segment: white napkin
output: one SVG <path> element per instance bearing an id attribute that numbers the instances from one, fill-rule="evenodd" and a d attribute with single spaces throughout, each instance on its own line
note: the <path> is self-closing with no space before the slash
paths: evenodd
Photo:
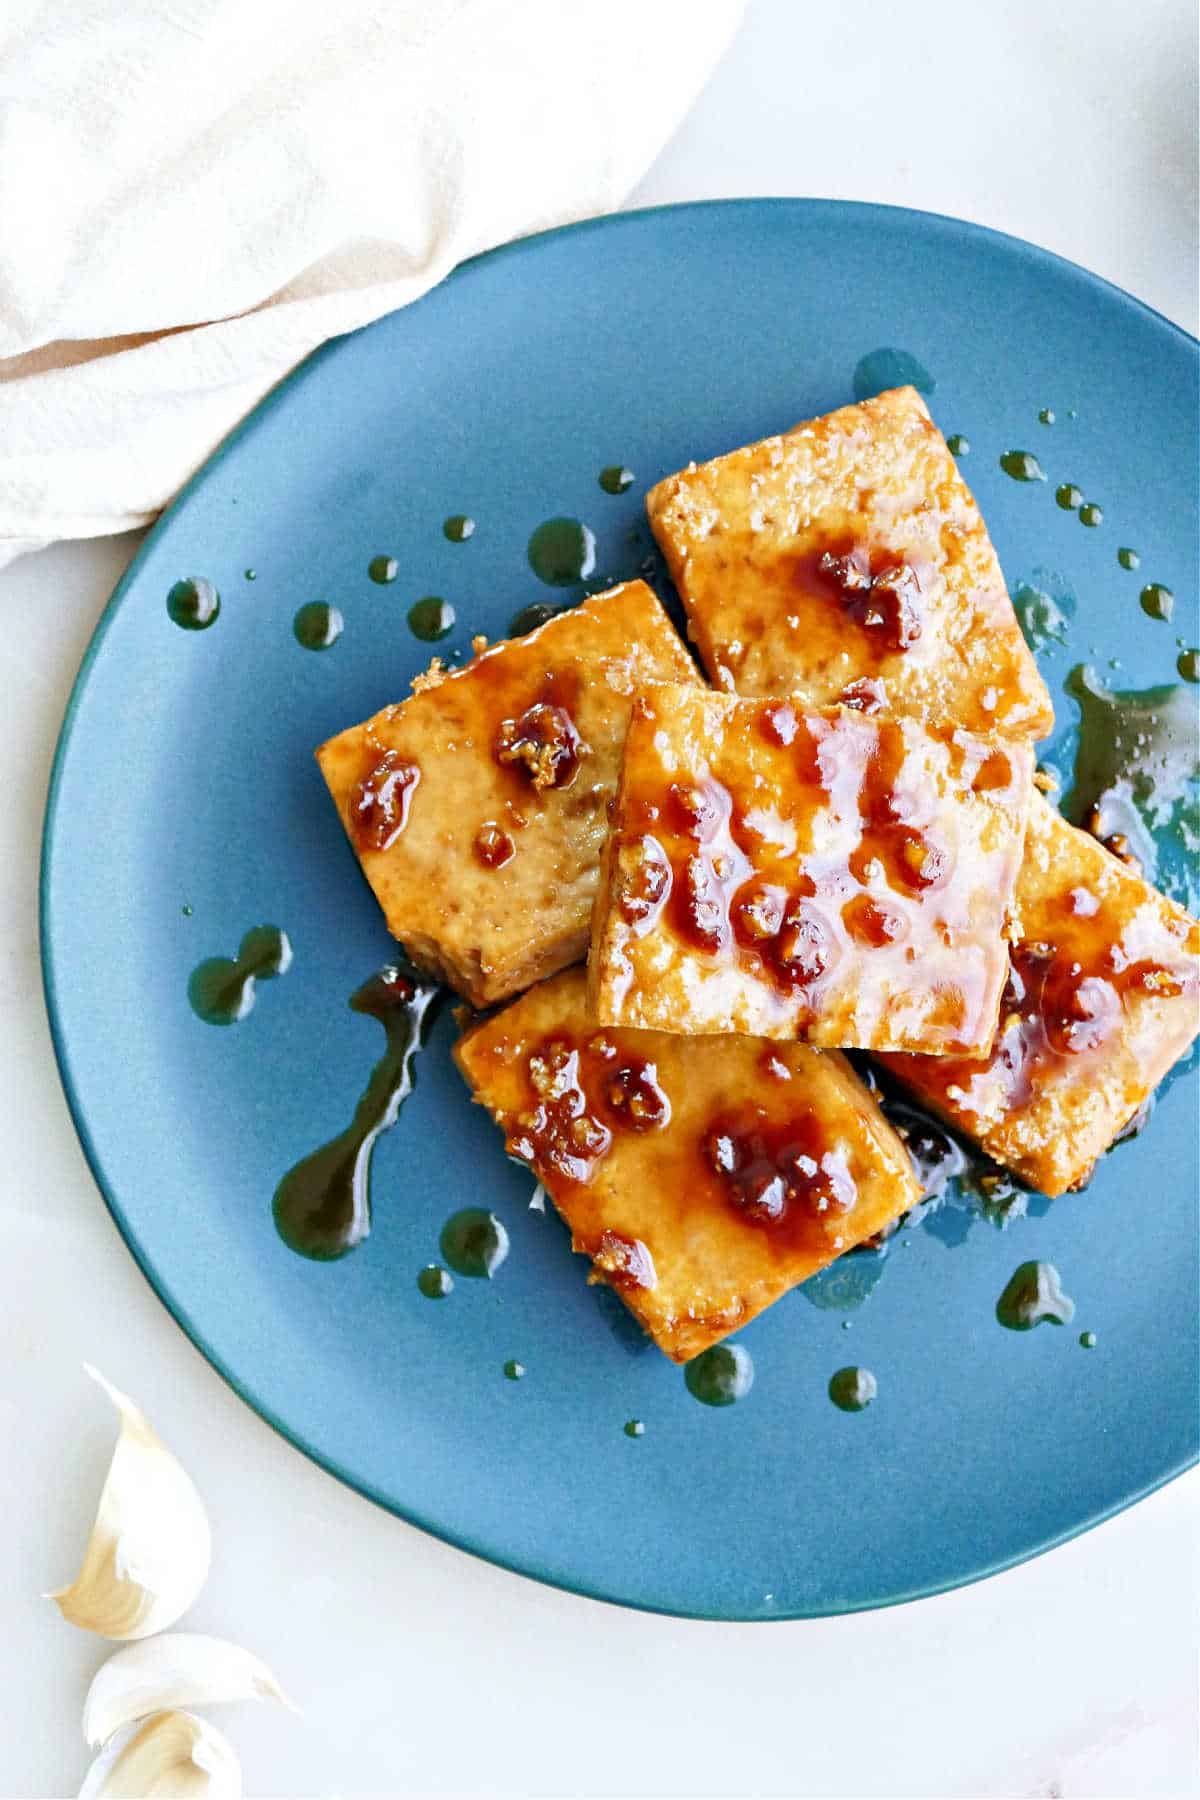
<path id="1" fill-rule="evenodd" d="M 256 400 L 317 345 L 417 298 L 465 257 L 510 238 L 619 205 L 672 132 L 736 28 L 744 0 L 4 0 L 0 7 L 0 562 L 56 538 L 112 533 L 148 522 Z"/>

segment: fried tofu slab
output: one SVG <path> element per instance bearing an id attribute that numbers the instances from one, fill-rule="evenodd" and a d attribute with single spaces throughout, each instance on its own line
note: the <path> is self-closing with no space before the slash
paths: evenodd
<path id="1" fill-rule="evenodd" d="M 417 965 L 443 979 L 478 1006 L 494 1004 L 585 955 L 603 840 L 633 694 L 647 680 L 700 683 L 689 655 L 653 592 L 641 581 L 625 584 L 554 618 L 526 637 L 496 644 L 461 669 L 419 678 L 415 694 L 329 740 L 315 754 L 339 814 L 389 926 Z"/>
<path id="2" fill-rule="evenodd" d="M 534 988 L 512 1004 L 468 1029 L 454 1050 L 461 1074 L 504 1132 L 508 1153 L 528 1164 L 571 1229 L 574 1249 L 591 1259 L 594 1279 L 613 1286 L 661 1350 L 683 1363 L 743 1325 L 799 1282 L 885 1227 L 920 1198 L 907 1154 L 865 1086 L 842 1057 L 796 1044 L 774 1044 L 745 1037 L 703 1038 L 600 1028 L 589 1017 L 584 970 L 572 969 Z"/>
<path id="3" fill-rule="evenodd" d="M 1121 1132 L 1200 1031 L 1200 926 L 1035 793 L 1016 896 L 1023 937 L 1014 947 L 996 1044 L 986 1059 L 884 1054 L 880 1060 L 923 1103 L 1035 1188 L 1052 1197 L 1085 1184 L 1097 1159 Z"/>
<path id="4" fill-rule="evenodd" d="M 742 699 L 677 685 L 645 687 L 634 703 L 594 921 L 590 966 L 592 1006 L 599 1024 L 685 1033 L 741 1033 L 773 1039 L 799 1038 L 826 1047 L 986 1053 L 992 1042 L 1008 966 L 1006 934 L 1032 788 L 1032 750 L 1028 745 L 839 708 L 805 712 L 791 701 Z"/>
<path id="5" fill-rule="evenodd" d="M 689 614 L 689 628 L 714 685 L 744 695 L 796 694 L 811 707 L 842 702 L 1034 741 L 1054 728 L 1051 701 L 1022 635 L 983 519 L 919 393 L 905 386 L 667 477 L 647 495 L 647 515 Z"/>

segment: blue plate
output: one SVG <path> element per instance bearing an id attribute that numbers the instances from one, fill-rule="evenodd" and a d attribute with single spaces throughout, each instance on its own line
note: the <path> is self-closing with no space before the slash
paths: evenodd
<path id="1" fill-rule="evenodd" d="M 556 1218 L 527 1209 L 530 1188 L 450 1064 L 453 1021 L 444 1011 L 419 1062 L 416 1093 L 375 1154 L 375 1231 L 361 1250 L 331 1266 L 298 1259 L 273 1231 L 270 1198 L 283 1170 L 346 1123 L 384 1039 L 346 999 L 394 950 L 338 827 L 310 753 L 314 744 L 404 693 L 431 652 L 406 627 L 408 605 L 436 593 L 458 610 L 444 649 L 467 653 L 471 634 L 502 635 L 522 604 L 575 596 L 539 586 L 525 557 L 530 532 L 552 514 L 591 525 L 603 582 L 635 572 L 650 551 L 640 496 L 662 474 L 916 373 L 944 430 L 970 439 L 963 463 L 1011 580 L 1051 594 L 1074 619 L 1041 653 L 1066 742 L 1078 710 L 1062 686 L 1073 663 L 1119 656 L 1124 687 L 1174 680 L 1179 622 L 1152 622 L 1138 606 L 1144 580 L 1195 596 L 1196 345 L 1160 317 L 1087 273 L 1018 242 L 939 217 L 832 202 L 713 204 L 622 216 L 521 242 L 467 265 L 421 302 L 316 354 L 223 445 L 151 534 L 104 614 L 72 697 L 50 790 L 43 871 L 43 950 L 48 1001 L 65 1088 L 94 1174 L 136 1258 L 185 1331 L 251 1405 L 333 1473 L 406 1518 L 506 1566 L 599 1598 L 717 1618 L 795 1617 L 877 1606 L 967 1582 L 1055 1543 L 1143 1495 L 1196 1457 L 1197 1299 L 1193 1082 L 1175 1081 L 1143 1136 L 1106 1158 L 1090 1188 L 1000 1229 L 954 1206 L 772 1309 L 743 1334 L 758 1373 L 747 1399 L 718 1412 L 692 1400 L 680 1372 L 631 1332 L 617 1303 L 590 1288 Z M 295 961 L 234 1028 L 213 1029 L 188 1006 L 190 971 L 266 921 L 289 933 Z M 503 1216 L 513 1244 L 503 1269 L 432 1304 L 415 1285 L 452 1210 L 482 1201 Z M 1074 1326 L 1013 1334 L 996 1325 L 994 1304 L 1017 1263 L 1050 1259 L 1078 1305 Z M 167 591 L 190 575 L 216 584 L 222 609 L 210 630 L 182 631 L 167 616 Z M 300 647 L 292 618 L 309 601 L 336 604 L 346 630 L 320 655 Z M 854 1362 L 876 1372 L 877 1403 L 848 1416 L 826 1398 L 832 1372 Z M 1036 454 L 1047 481 L 1010 480 L 998 458 L 1014 448 Z M 1093 528 L 1054 502 L 1063 481 L 1104 510 Z M 637 473 L 623 496 L 601 491 L 597 472 L 619 462 Z M 449 542 L 442 521 L 463 512 L 478 522 L 468 541 Z M 367 575 L 379 554 L 398 561 L 390 586 Z M 1118 546 L 1141 552 L 1136 574 L 1118 564 Z"/>

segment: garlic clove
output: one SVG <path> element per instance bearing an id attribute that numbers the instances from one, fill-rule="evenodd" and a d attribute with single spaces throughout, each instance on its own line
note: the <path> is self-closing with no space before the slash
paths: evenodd
<path id="1" fill-rule="evenodd" d="M 281 1689 L 269 1668 L 250 1652 L 226 1640 L 197 1633 L 175 1632 L 136 1642 L 113 1654 L 100 1668 L 90 1686 L 84 1708 L 83 1729 L 88 1744 L 95 1749 L 125 1725 L 149 1713 L 249 1699 L 274 1699 L 293 1711 L 297 1710 Z"/>
<path id="2" fill-rule="evenodd" d="M 241 1766 L 231 1744 L 213 1725 L 186 1711 L 165 1711 L 128 1725 L 113 1736 L 92 1763 L 80 1791 L 79 1800 L 242 1800 Z"/>
<path id="3" fill-rule="evenodd" d="M 158 1438 L 137 1406 L 88 1364 L 84 1371 L 104 1389 L 120 1414 L 120 1430 L 81 1568 L 73 1583 L 50 1594 L 68 1622 L 116 1640 L 140 1639 L 172 1625 L 195 1600 L 206 1578 L 211 1560 L 211 1533 L 205 1509 L 190 1478 Z"/>

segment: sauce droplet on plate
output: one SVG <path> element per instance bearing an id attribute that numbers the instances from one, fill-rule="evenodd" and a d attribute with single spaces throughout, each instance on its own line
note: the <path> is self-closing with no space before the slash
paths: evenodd
<path id="1" fill-rule="evenodd" d="M 864 355 L 855 366 L 852 385 L 855 401 L 862 401 L 889 389 L 906 385 L 914 387 L 926 397 L 936 390 L 936 380 L 920 361 L 908 351 L 890 347 L 880 347 Z"/>
<path id="2" fill-rule="evenodd" d="M 596 540 L 591 529 L 574 518 L 556 517 L 543 522 L 530 537 L 528 547 L 528 560 L 537 577 L 549 586 L 569 586 L 584 580 L 594 572 L 596 561 Z"/>
<path id="3" fill-rule="evenodd" d="M 1058 485 L 1055 494 L 1055 501 L 1062 510 L 1075 511 L 1084 503 L 1083 491 L 1073 484 L 1068 482 Z"/>
<path id="4" fill-rule="evenodd" d="M 619 463 L 602 468 L 598 478 L 599 486 L 609 495 L 620 495 L 627 491 L 635 479 L 633 471 Z"/>
<path id="5" fill-rule="evenodd" d="M 297 641 L 304 648 L 313 651 L 325 650 L 335 644 L 344 629 L 344 618 L 337 608 L 322 602 L 313 601 L 302 605 L 296 612 L 293 622 L 293 631 Z"/>
<path id="6" fill-rule="evenodd" d="M 1117 560 L 1123 569 L 1131 571 L 1136 570 L 1140 565 L 1140 557 L 1137 551 L 1129 547 L 1119 547 L 1117 554 Z"/>
<path id="7" fill-rule="evenodd" d="M 522 636 L 538 628 L 563 611 L 570 609 L 570 604 L 557 604 L 547 601 L 538 601 L 527 605 L 515 614 L 510 622 L 509 631 L 511 636 Z"/>
<path id="8" fill-rule="evenodd" d="M 1144 613 L 1155 620 L 1166 622 L 1172 618 L 1174 606 L 1174 595 L 1170 589 L 1159 583 L 1150 583 L 1143 587 L 1139 596 L 1139 602 Z"/>
<path id="9" fill-rule="evenodd" d="M 875 1375 L 868 1369 L 856 1366 L 848 1366 L 837 1371 L 830 1380 L 828 1387 L 829 1399 L 841 1410 L 847 1412 L 858 1412 L 863 1410 L 877 1398 L 878 1386 Z"/>
<path id="10" fill-rule="evenodd" d="M 511 1381 L 519 1381 L 526 1375 L 525 1365 L 515 1359 L 510 1359 L 504 1363 L 503 1371 L 506 1378 Z"/>
<path id="11" fill-rule="evenodd" d="M 1019 582 L 1011 595 L 1025 639 L 1033 651 L 1048 651 L 1067 642 L 1069 622 L 1075 610 L 1075 598 L 1060 581 L 1047 581 L 1045 587 L 1029 582 Z M 1053 585 L 1058 588 L 1057 594 L 1047 590 Z"/>
<path id="12" fill-rule="evenodd" d="M 448 541 L 455 543 L 465 542 L 474 534 L 476 527 L 475 520 L 466 515 L 458 514 L 447 517 L 443 523 L 443 534 Z"/>
<path id="13" fill-rule="evenodd" d="M 236 958 L 212 957 L 200 963 L 193 971 L 188 984 L 188 997 L 193 1010 L 200 1019 L 211 1025 L 228 1026 L 243 1021 L 254 1007 L 257 980 L 271 979 L 286 972 L 292 960 L 292 950 L 286 933 L 271 924 L 251 928 L 243 937 Z M 184 907 L 185 916 L 190 916 L 191 907 Z"/>
<path id="14" fill-rule="evenodd" d="M 998 1323 L 1010 1330 L 1027 1331 L 1044 1322 L 1062 1325 L 1071 1322 L 1075 1309 L 1073 1300 L 1063 1292 L 1059 1273 L 1053 1264 L 1040 1261 L 1028 1261 L 1019 1265 L 1005 1287 L 995 1307 Z"/>
<path id="15" fill-rule="evenodd" d="M 645 1433 L 645 1425 L 641 1420 L 631 1419 L 625 1422 L 623 1429 L 625 1436 L 635 1439 L 642 1437 Z"/>
<path id="16" fill-rule="evenodd" d="M 398 575 L 399 565 L 396 559 L 383 553 L 374 557 L 368 565 L 368 573 L 371 580 L 380 585 L 385 585 L 394 581 Z"/>
<path id="17" fill-rule="evenodd" d="M 947 439 L 947 447 L 956 458 L 969 454 L 971 448 L 970 441 L 962 434 L 955 434 Z"/>
<path id="18" fill-rule="evenodd" d="M 999 459 L 1001 469 L 1013 479 L 1022 482 L 1032 482 L 1045 481 L 1046 477 L 1036 456 L 1029 451 L 1014 449 L 1003 453 Z"/>
<path id="19" fill-rule="evenodd" d="M 421 1270 L 417 1278 L 417 1286 L 423 1296 L 430 1299 L 442 1299 L 448 1297 L 454 1286 L 453 1278 L 447 1270 L 436 1264 L 430 1264 Z"/>
<path id="20" fill-rule="evenodd" d="M 471 1279 L 490 1279 L 503 1263 L 509 1253 L 510 1243 L 507 1231 L 495 1214 L 483 1208 L 471 1207 L 456 1212 L 446 1223 L 441 1231 L 440 1246 L 445 1260 L 455 1272 Z"/>
<path id="21" fill-rule="evenodd" d="M 1089 502 L 1079 507 L 1079 520 L 1087 527 L 1097 527 L 1103 522 L 1103 510 L 1097 503 Z"/>
<path id="22" fill-rule="evenodd" d="M 684 1373 L 686 1386 L 693 1397 L 706 1405 L 720 1407 L 731 1405 L 743 1399 L 750 1391 L 754 1378 L 754 1365 L 749 1353 L 741 1344 L 719 1343 L 706 1350 L 685 1365 Z"/>
<path id="23" fill-rule="evenodd" d="M 407 615 L 409 627 L 417 638 L 426 642 L 438 641 L 448 635 L 456 623 L 456 613 L 454 607 L 441 597 L 432 595 L 422 598 L 413 604 Z"/>
<path id="24" fill-rule="evenodd" d="M 218 589 L 204 577 L 189 577 L 176 582 L 169 590 L 166 603 L 169 617 L 177 626 L 190 631 L 199 631 L 209 628 L 219 616 L 221 602 Z"/>

